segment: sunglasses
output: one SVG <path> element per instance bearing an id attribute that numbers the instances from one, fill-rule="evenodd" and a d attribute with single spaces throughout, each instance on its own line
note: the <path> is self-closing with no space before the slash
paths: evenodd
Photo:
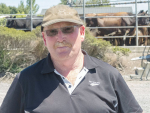
<path id="1" fill-rule="evenodd" d="M 44 31 L 42 32 L 46 32 L 46 35 L 49 36 L 56 36 L 58 34 L 58 30 L 60 29 L 62 32 L 62 33 L 66 34 L 70 34 L 74 32 L 75 28 L 80 26 L 81 25 L 77 25 L 73 26 L 69 26 L 63 27 L 62 28 L 52 29 Z"/>

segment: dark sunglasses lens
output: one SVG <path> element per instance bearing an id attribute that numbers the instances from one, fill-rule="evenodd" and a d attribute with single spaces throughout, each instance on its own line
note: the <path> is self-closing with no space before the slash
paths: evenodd
<path id="1" fill-rule="evenodd" d="M 69 26 L 71 27 L 66 27 L 62 28 L 62 32 L 65 33 L 73 33 L 74 31 L 74 26 Z"/>
<path id="2" fill-rule="evenodd" d="M 57 35 L 58 31 L 57 29 L 50 29 L 52 30 L 47 30 L 46 32 L 47 36 L 53 36 Z"/>

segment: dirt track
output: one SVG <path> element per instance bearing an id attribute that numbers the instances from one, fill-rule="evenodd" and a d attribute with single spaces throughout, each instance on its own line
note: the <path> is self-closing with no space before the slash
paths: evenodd
<path id="1" fill-rule="evenodd" d="M 148 81 L 142 80 L 144 81 L 136 80 L 128 80 L 130 79 L 126 80 L 126 82 L 133 93 L 135 97 L 143 109 L 144 111 L 144 113 L 150 113 L 150 78 Z M 0 82 L 0 107 L 2 102 L 2 101 L 7 91 L 10 86 L 10 83 L 6 82 Z"/>

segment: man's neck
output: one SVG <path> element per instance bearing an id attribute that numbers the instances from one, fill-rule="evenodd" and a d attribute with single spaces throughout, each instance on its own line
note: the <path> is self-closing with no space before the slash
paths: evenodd
<path id="1" fill-rule="evenodd" d="M 80 55 L 76 55 L 78 56 L 71 58 L 73 59 L 69 59 L 61 61 L 53 61 L 54 66 L 57 71 L 61 74 L 66 77 L 72 73 L 72 72 L 75 73 L 79 73 L 83 67 L 84 60 L 84 56 L 82 52 L 80 53 L 78 54 Z"/>

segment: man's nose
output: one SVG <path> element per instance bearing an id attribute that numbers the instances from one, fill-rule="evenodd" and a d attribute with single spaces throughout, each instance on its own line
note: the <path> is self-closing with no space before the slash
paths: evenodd
<path id="1" fill-rule="evenodd" d="M 64 41 L 65 37 L 64 33 L 60 30 L 58 30 L 57 39 L 57 41 L 62 42 Z"/>

